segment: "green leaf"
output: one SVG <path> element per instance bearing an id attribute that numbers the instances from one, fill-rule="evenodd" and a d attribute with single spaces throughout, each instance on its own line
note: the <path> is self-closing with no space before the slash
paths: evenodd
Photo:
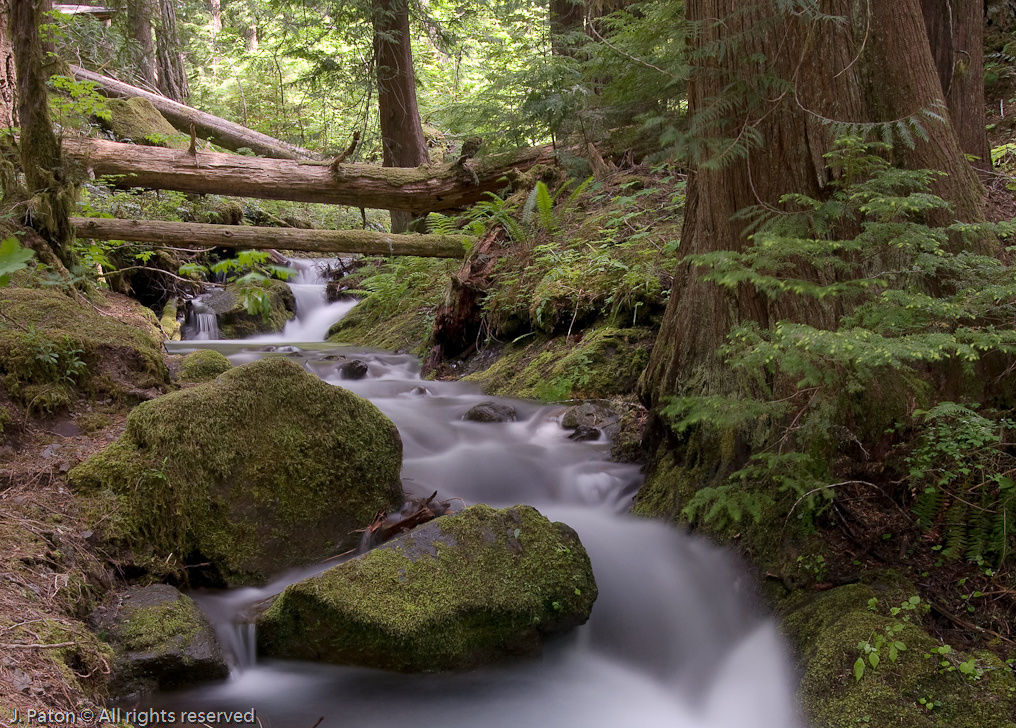
<path id="1" fill-rule="evenodd" d="M 878 652 L 872 652 L 869 656 L 869 661 L 872 667 L 872 668 L 876 668 L 880 662 L 880 658 Z"/>
<path id="2" fill-rule="evenodd" d="M 865 665 L 863 659 L 859 657 L 855 662 L 853 666 L 853 673 L 855 677 L 856 681 L 860 681 L 863 676 L 865 669 Z"/>
<path id="3" fill-rule="evenodd" d="M 9 282 L 11 274 L 26 268 L 28 263 L 35 255 L 34 251 L 22 247 L 16 238 L 12 236 L 0 242 L 0 287 L 6 286 Z"/>

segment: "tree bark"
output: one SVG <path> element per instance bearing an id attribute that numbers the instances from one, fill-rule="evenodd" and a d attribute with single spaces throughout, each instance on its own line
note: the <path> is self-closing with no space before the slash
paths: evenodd
<path id="1" fill-rule="evenodd" d="M 310 252 L 345 253 L 359 253 L 369 255 L 404 255 L 445 258 L 462 258 L 465 254 L 466 237 L 451 235 L 402 235 L 354 230 L 308 230 L 292 228 L 271 228 L 247 226 L 93 218 L 72 218 L 78 237 L 100 240 L 122 240 L 156 244 L 189 249 L 202 249 L 214 246 L 235 249 L 279 249 Z"/>
<path id="2" fill-rule="evenodd" d="M 128 37 L 136 43 L 136 47 L 132 53 L 137 75 L 141 82 L 151 88 L 157 88 L 155 43 L 151 24 L 153 13 L 152 0 L 128 0 L 126 19 Z"/>
<path id="3" fill-rule="evenodd" d="M 221 6 L 221 0 L 209 0 L 210 22 L 210 36 L 214 42 L 222 29 Z"/>
<path id="4" fill-rule="evenodd" d="M 990 149 L 985 124 L 984 59 L 983 35 L 985 6 L 983 0 L 922 0 L 922 11 L 935 64 L 952 123 L 964 153 L 978 158 L 971 163 L 983 172 L 991 169 Z"/>
<path id="5" fill-rule="evenodd" d="M 793 83 L 792 89 L 776 95 L 757 85 L 757 102 L 738 101 L 709 132 L 717 142 L 756 129 L 763 143 L 719 166 L 701 166 L 690 176 L 681 248 L 686 255 L 721 250 L 741 251 L 748 243 L 744 222 L 731 219 L 738 210 L 762 204 L 779 209 L 781 196 L 794 191 L 823 199 L 829 177 L 823 157 L 833 143 L 830 120 L 862 123 L 901 120 L 944 103 L 918 0 L 860 3 L 863 12 L 854 15 L 852 0 L 821 0 L 821 11 L 847 19 L 846 24 L 810 20 L 804 15 L 782 14 L 776 0 L 758 0 L 733 12 L 729 0 L 688 0 L 688 21 L 701 24 L 693 53 L 726 44 L 734 50 L 725 54 L 706 54 L 696 63 L 689 88 L 689 112 L 693 115 L 708 111 L 732 83 L 762 84 L 758 75 L 765 70 Z M 701 280 L 693 268 L 683 263 L 678 269 L 657 343 L 640 384 L 640 394 L 652 411 L 646 444 L 654 463 L 666 455 L 688 474 L 693 466 L 697 487 L 719 481 L 734 464 L 721 464 L 718 454 L 703 456 L 693 438 L 675 438 L 658 412 L 673 395 L 731 394 L 735 388 L 717 352 L 733 325 L 753 321 L 764 327 L 782 319 L 833 328 L 837 317 L 831 304 L 798 297 L 771 300 L 746 285 L 732 292 Z M 893 159 L 908 169 L 933 168 L 948 173 L 934 191 L 952 203 L 954 217 L 968 221 L 981 220 L 982 187 L 964 157 L 950 123 L 923 120 L 929 141 L 917 139 L 912 150 L 897 143 Z M 759 58 L 769 59 L 761 69 Z"/>
<path id="6" fill-rule="evenodd" d="M 11 41 L 10 24 L 10 0 L 0 0 L 0 128 L 9 129 L 17 126 L 16 100 L 17 96 L 17 77 L 13 46 Z"/>
<path id="7" fill-rule="evenodd" d="M 375 65 L 377 77 L 380 126 L 384 167 L 417 167 L 429 163 L 429 157 L 418 109 L 409 22 L 408 0 L 373 0 L 373 22 Z M 396 209 L 392 214 L 392 232 L 401 232 L 407 229 L 410 216 Z"/>
<path id="8" fill-rule="evenodd" d="M 21 161 L 30 198 L 26 204 L 26 222 L 37 231 L 62 265 L 69 269 L 73 267 L 74 257 L 71 245 L 74 236 L 68 217 L 75 204 L 73 187 L 65 178 L 60 145 L 53 131 L 48 105 L 45 67 L 47 58 L 38 30 L 47 0 L 13 0 L 11 7 L 10 26 L 16 63 Z"/>
<path id="9" fill-rule="evenodd" d="M 186 192 L 345 205 L 383 209 L 393 209 L 415 214 L 460 208 L 485 198 L 486 193 L 503 188 L 511 177 L 536 165 L 554 163 L 553 148 L 541 147 L 472 160 L 476 178 L 457 164 L 411 169 L 393 169 L 363 164 L 338 165 L 334 173 L 328 164 L 256 158 L 237 155 L 143 147 L 101 140 L 64 139 L 64 150 L 99 175 L 117 176 L 116 187 L 123 188 L 169 189 Z"/>
<path id="10" fill-rule="evenodd" d="M 188 134 L 192 124 L 198 137 L 210 140 L 219 146 L 235 151 L 248 149 L 261 156 L 283 159 L 314 159 L 317 155 L 307 149 L 282 141 L 213 115 L 206 113 L 164 97 L 76 66 L 70 66 L 75 79 L 94 82 L 103 95 L 114 98 L 125 98 L 140 97 L 149 100 L 172 125 L 183 133 Z"/>
<path id="11" fill-rule="evenodd" d="M 157 48 L 158 88 L 163 95 L 182 103 L 187 101 L 190 94 L 188 81 L 178 32 L 175 5 L 173 0 L 158 0 L 160 10 L 157 31 Z"/>

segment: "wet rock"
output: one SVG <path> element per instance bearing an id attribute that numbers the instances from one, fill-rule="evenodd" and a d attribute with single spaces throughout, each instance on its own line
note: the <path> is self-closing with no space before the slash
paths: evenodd
<path id="1" fill-rule="evenodd" d="M 232 365 L 226 357 L 218 352 L 210 349 L 206 349 L 193 352 L 184 357 L 181 363 L 181 370 L 180 379 L 187 382 L 205 382 L 213 379 L 232 368 Z"/>
<path id="2" fill-rule="evenodd" d="M 601 433 L 598 428 L 587 425 L 579 425 L 568 436 L 570 440 L 579 441 L 594 441 L 599 439 Z"/>
<path id="3" fill-rule="evenodd" d="M 340 375 L 342 379 L 357 380 L 364 378 L 368 372 L 368 367 L 366 363 L 357 359 L 344 362 L 339 368 Z"/>
<path id="4" fill-rule="evenodd" d="M 341 388 L 328 385 L 288 358 L 268 358 L 229 370 L 212 381 L 140 405 L 131 412 L 121 438 L 68 473 L 74 488 L 93 497 L 95 514 L 116 514 L 116 518 L 99 518 L 89 526 L 102 533 L 107 548 L 133 554 L 133 566 L 155 574 L 177 573 L 180 555 L 197 554 L 229 585 L 260 583 L 283 569 L 316 561 L 354 547 L 360 538 L 356 530 L 368 526 L 379 511 L 391 512 L 401 506 L 404 498 L 400 479 L 402 443 L 394 424 L 369 402 Z"/>
<path id="5" fill-rule="evenodd" d="M 217 316 L 219 335 L 224 339 L 241 339 L 263 334 L 282 332 L 287 322 L 295 316 L 296 304 L 292 290 L 282 281 L 272 280 L 266 287 L 268 307 L 267 313 L 249 313 L 238 288 L 234 283 L 201 297 L 201 305 Z"/>
<path id="6" fill-rule="evenodd" d="M 491 423 L 498 422 L 512 422 L 517 420 L 516 411 L 513 406 L 506 404 L 490 401 L 480 403 L 469 409 L 462 419 L 470 421 Z"/>
<path id="7" fill-rule="evenodd" d="M 174 688 L 199 682 L 225 678 L 228 674 L 228 667 L 212 627 L 191 599 L 170 585 L 158 584 L 135 590 L 126 595 L 118 609 L 114 605 L 94 615 L 98 628 L 106 633 L 116 653 L 110 680 L 113 691 L 119 694 L 134 694 L 157 688 L 161 689 Z"/>
<path id="8" fill-rule="evenodd" d="M 452 515 L 444 515 L 350 561 L 287 588 L 257 619 L 258 651 L 265 656 L 365 666 L 405 672 L 430 672 L 466 669 L 514 657 L 539 655 L 546 637 L 585 623 L 597 594 L 589 559 L 575 532 L 565 524 L 551 522 L 531 507 L 521 506 L 498 510 L 479 504 Z"/>
<path id="9" fill-rule="evenodd" d="M 568 408 L 562 417 L 561 426 L 565 429 L 576 429 L 583 426 L 590 427 L 603 427 L 611 425 L 617 422 L 618 416 L 613 410 L 603 405 L 592 402 L 582 402 L 584 403 Z"/>

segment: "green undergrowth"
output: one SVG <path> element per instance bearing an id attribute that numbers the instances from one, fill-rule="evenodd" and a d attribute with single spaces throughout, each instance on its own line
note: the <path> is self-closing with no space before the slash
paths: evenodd
<path id="1" fill-rule="evenodd" d="M 450 278 L 460 265 L 460 261 L 411 257 L 379 259 L 361 268 L 353 279 L 355 288 L 347 292 L 351 295 L 364 295 L 363 300 L 344 318 L 331 327 L 326 338 L 330 342 L 411 352 L 421 357 L 427 350 L 435 312 L 442 301 Z"/>
<path id="2" fill-rule="evenodd" d="M 132 325 L 101 313 L 82 297 L 78 301 L 54 289 L 6 288 L 0 290 L 0 377 L 8 398 L 31 413 L 49 413 L 68 407 L 80 393 L 93 398 L 105 397 L 124 402 L 138 401 L 142 391 L 168 384 L 168 375 L 161 353 L 161 338 L 152 313 L 135 304 L 130 306 L 138 320 Z M 117 299 L 122 304 L 129 304 L 125 299 Z"/>
<path id="3" fill-rule="evenodd" d="M 799 695 L 808 718 L 819 728 L 855 728 L 859 726 L 901 726 L 905 728 L 1014 728 L 1016 724 L 1016 679 L 1009 665 L 987 650 L 955 651 L 929 635 L 923 624 L 928 610 L 910 583 L 890 571 L 865 574 L 860 582 L 819 593 L 798 592 L 783 605 L 783 629 L 794 645 L 802 678 Z"/>

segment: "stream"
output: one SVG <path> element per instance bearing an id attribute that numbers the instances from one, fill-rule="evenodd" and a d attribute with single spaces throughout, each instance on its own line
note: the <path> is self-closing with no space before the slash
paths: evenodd
<path id="1" fill-rule="evenodd" d="M 459 674 L 403 675 L 367 669 L 254 658 L 252 627 L 234 625 L 238 612 L 325 567 L 318 565 L 283 575 L 265 588 L 191 592 L 216 629 L 235 666 L 228 680 L 147 698 L 141 707 L 177 710 L 255 710 L 263 727 L 311 728 L 323 717 L 319 727 L 522 728 L 601 728 L 656 724 L 668 728 L 794 728 L 799 725 L 793 693 L 796 679 L 774 624 L 755 600 L 754 587 L 730 553 L 663 524 L 625 515 L 642 480 L 638 466 L 610 462 L 608 441 L 574 442 L 559 425 L 565 407 L 484 396 L 478 387 L 464 382 L 421 381 L 416 357 L 321 343 L 329 326 L 350 310 L 354 302 L 325 303 L 323 286 L 308 263 L 293 285 L 299 314 L 281 334 L 242 341 L 191 340 L 169 344 L 173 354 L 213 347 L 238 365 L 266 356 L 290 356 L 320 378 L 369 399 L 397 424 L 404 443 L 403 483 L 408 497 L 431 495 L 502 507 L 524 502 L 576 529 L 590 556 L 600 594 L 587 624 L 548 645 L 542 660 L 515 662 Z M 519 421 L 509 423 L 474 423 L 461 418 L 476 403 L 494 400 L 514 405 Z M 369 366 L 366 379 L 341 380 L 333 354 L 361 359 Z M 190 329 L 208 335 L 208 325 Z"/>

